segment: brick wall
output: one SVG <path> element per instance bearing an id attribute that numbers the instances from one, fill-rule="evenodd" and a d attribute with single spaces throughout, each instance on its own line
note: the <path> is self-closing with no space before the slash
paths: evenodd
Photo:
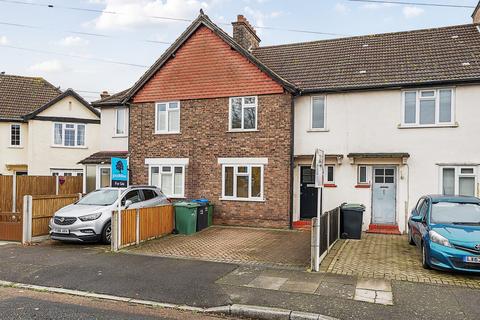
<path id="1" fill-rule="evenodd" d="M 167 135 L 154 135 L 154 122 L 155 118 L 154 103 L 135 103 L 130 106 L 130 138 L 129 145 L 133 184 L 148 184 L 148 168 L 144 163 L 145 158 L 189 158 L 190 163 L 186 170 L 185 194 L 188 199 L 204 196 L 213 201 L 215 205 L 215 224 L 222 224 L 279 227 L 289 227 L 290 199 L 291 105 L 291 94 L 258 95 L 258 132 L 228 132 L 229 99 L 223 98 L 181 100 L 181 134 Z M 222 157 L 267 157 L 269 161 L 264 170 L 264 202 L 220 201 L 222 189 L 221 167 L 217 159 Z"/>

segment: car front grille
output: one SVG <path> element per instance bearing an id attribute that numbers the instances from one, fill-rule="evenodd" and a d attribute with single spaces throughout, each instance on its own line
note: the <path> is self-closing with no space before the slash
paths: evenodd
<path id="1" fill-rule="evenodd" d="M 74 223 L 77 219 L 78 218 L 72 217 L 54 217 L 54 223 L 58 225 L 70 225 Z"/>
<path id="2" fill-rule="evenodd" d="M 455 245 L 453 245 L 456 249 L 466 251 L 471 253 L 478 254 L 480 255 L 480 250 L 476 250 L 475 248 L 467 247 L 453 244 Z"/>
<path id="3" fill-rule="evenodd" d="M 458 258 L 450 258 L 450 259 L 455 267 L 458 268 L 470 270 L 480 270 L 480 264 L 476 263 L 472 263 L 464 262 L 462 259 Z"/>

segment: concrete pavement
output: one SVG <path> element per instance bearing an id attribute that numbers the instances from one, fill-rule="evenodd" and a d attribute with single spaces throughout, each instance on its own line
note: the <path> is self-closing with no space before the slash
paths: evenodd
<path id="1" fill-rule="evenodd" d="M 314 294 L 255 287 L 221 280 L 239 267 L 232 264 L 144 256 L 119 253 L 115 254 L 104 252 L 103 247 L 76 245 L 59 245 L 41 245 L 30 247 L 10 245 L 0 247 L 0 280 L 12 281 L 46 286 L 67 288 L 132 298 L 203 307 L 211 307 L 238 304 L 264 306 L 322 314 L 342 319 L 430 319 L 447 318 L 451 320 L 476 319 L 480 318 L 480 291 L 473 289 L 451 286 L 395 281 L 391 283 L 394 299 L 394 306 L 389 306 L 358 301 L 334 292 L 336 284 L 350 281 L 342 275 L 328 275 L 331 281 L 326 281 L 323 288 Z M 287 269 L 285 272 L 298 272 Z"/>

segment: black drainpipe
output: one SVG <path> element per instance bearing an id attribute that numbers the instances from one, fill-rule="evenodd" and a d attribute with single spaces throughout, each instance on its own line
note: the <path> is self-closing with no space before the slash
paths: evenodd
<path id="1" fill-rule="evenodd" d="M 289 217 L 290 229 L 293 229 L 293 205 L 294 199 L 293 195 L 294 187 L 294 127 L 295 129 L 294 122 L 295 118 L 294 101 L 294 95 L 290 93 L 291 101 L 291 128 L 290 149 L 291 147 L 290 154 L 290 200 Z"/>

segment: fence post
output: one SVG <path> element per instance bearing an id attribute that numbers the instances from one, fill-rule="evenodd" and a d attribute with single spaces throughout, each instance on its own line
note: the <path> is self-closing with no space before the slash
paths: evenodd
<path id="1" fill-rule="evenodd" d="M 82 193 L 78 193 L 78 198 L 79 200 L 82 199 L 82 195 L 83 197 Z"/>
<path id="2" fill-rule="evenodd" d="M 115 252 L 116 251 L 118 250 L 117 245 L 117 222 L 116 224 L 117 213 L 116 211 L 112 211 L 111 226 L 111 250 Z"/>
<path id="3" fill-rule="evenodd" d="M 331 218 L 330 220 L 331 211 L 327 212 L 327 254 L 330 250 L 330 231 L 331 227 L 330 222 Z"/>
<path id="4" fill-rule="evenodd" d="M 12 181 L 12 212 L 16 212 L 16 183 L 17 185 L 16 176 L 17 178 L 16 173 L 17 172 L 13 172 Z"/>
<path id="5" fill-rule="evenodd" d="M 23 221 L 22 240 L 22 244 L 27 244 L 31 242 L 32 240 L 32 196 L 30 195 L 25 195 L 23 199 Z"/>
<path id="6" fill-rule="evenodd" d="M 338 228 L 338 232 L 337 239 L 340 239 L 341 237 L 340 231 L 341 231 L 340 225 L 341 217 L 341 207 L 338 207 L 337 210 Z"/>
<path id="7" fill-rule="evenodd" d="M 57 175 L 55 176 L 56 186 L 56 195 L 60 194 L 59 193 L 59 176 Z"/>
<path id="8" fill-rule="evenodd" d="M 316 217 L 312 219 L 311 241 L 311 270 L 317 272 L 319 271 L 319 250 L 320 250 L 317 239 L 317 234 L 319 233 L 315 231 L 319 228 L 320 224 Z"/>
<path id="9" fill-rule="evenodd" d="M 138 245 L 140 242 L 140 210 L 138 207 L 136 210 L 136 244 Z"/>

